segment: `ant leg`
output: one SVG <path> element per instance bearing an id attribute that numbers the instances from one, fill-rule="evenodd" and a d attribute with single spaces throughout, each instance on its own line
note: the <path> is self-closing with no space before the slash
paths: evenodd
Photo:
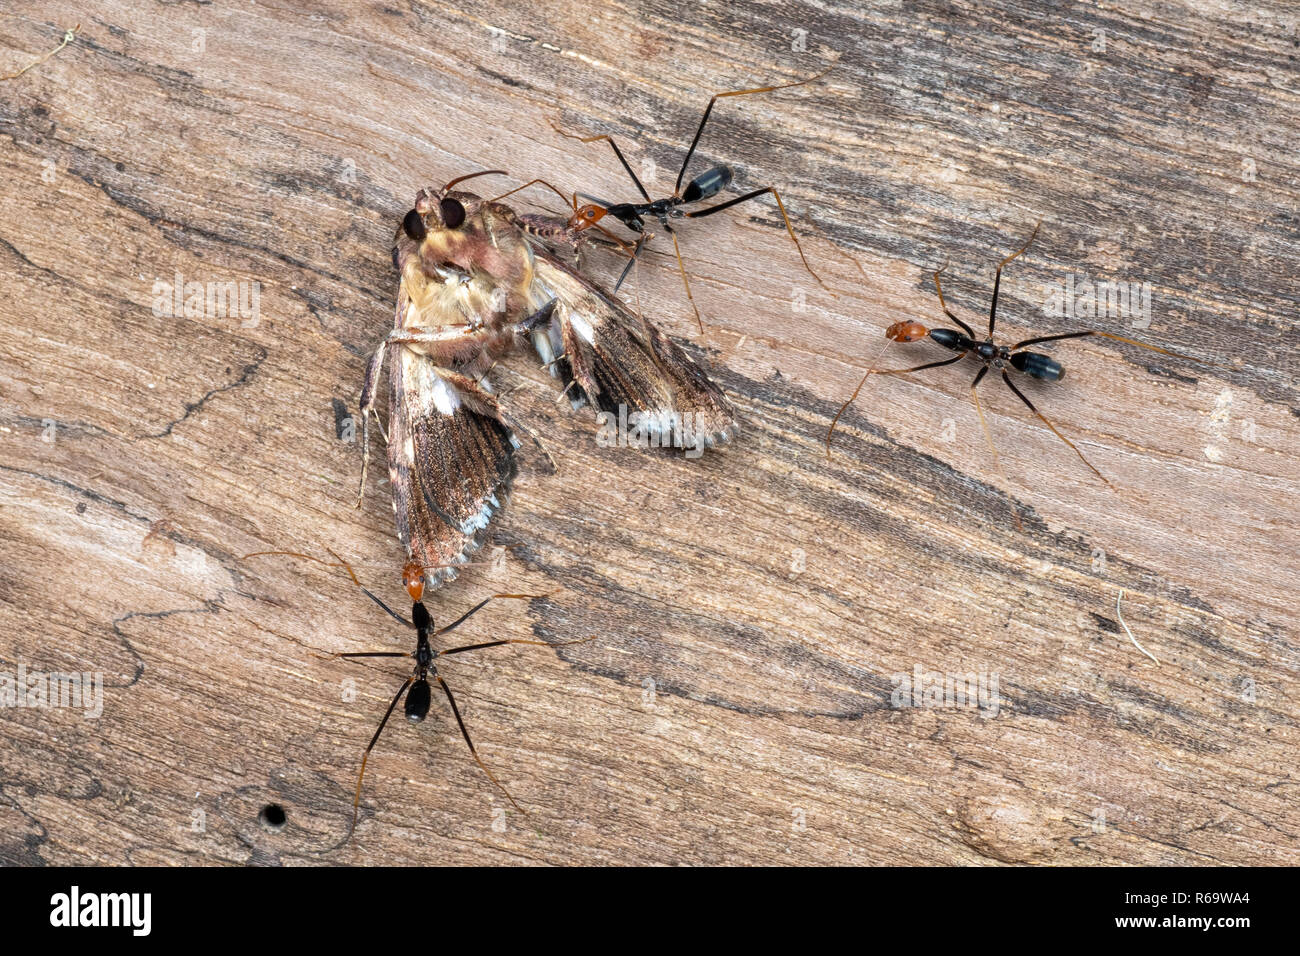
<path id="1" fill-rule="evenodd" d="M 971 386 L 971 394 L 986 440 L 993 455 L 995 466 L 1003 485 L 1017 529 L 1023 533 L 1024 529 L 1011 493 L 1010 485 L 1007 479 L 978 398 L 977 387 L 990 367 L 986 365 L 981 368 Z"/>
<path id="2" fill-rule="evenodd" d="M 440 675 L 434 674 L 435 678 L 445 693 L 462 734 L 475 760 L 486 775 L 502 792 L 519 813 L 527 814 L 516 802 L 505 787 L 500 783 L 483 762 L 476 751 L 466 727 L 462 719 L 453 695 L 444 679 Z"/>
<path id="3" fill-rule="evenodd" d="M 808 79 L 791 83 L 741 90 L 723 92 L 714 95 L 710 100 L 705 110 L 690 146 L 685 156 L 675 184 L 674 195 L 679 195 L 684 174 L 693 155 L 712 110 L 717 100 L 724 97 L 740 96 L 773 91 L 805 85 L 813 82 L 830 72 L 831 67 Z"/>
<path id="4" fill-rule="evenodd" d="M 1066 333 L 1030 338 L 1011 347 L 1012 351 L 1031 345 L 1052 341 L 1093 336 L 1099 336 L 1137 346 L 1166 355 L 1208 366 L 1230 370 L 1236 370 L 1229 366 L 1193 357 L 1114 334 L 1097 330 L 1089 330 L 1080 332 Z"/>
<path id="5" fill-rule="evenodd" d="M 559 197 L 567 206 L 572 204 L 576 212 L 576 194 L 572 197 L 567 196 L 560 190 L 549 182 L 543 179 L 533 179 L 531 181 L 493 198 L 489 201 L 495 203 L 507 197 L 523 190 L 533 185 L 541 185 L 547 187 Z"/>
<path id="6" fill-rule="evenodd" d="M 673 240 L 674 250 L 687 294 L 699 326 L 701 335 L 705 334 L 704 329 L 699 311 L 692 294 L 687 273 L 681 256 L 676 231 L 667 226 L 666 228 Z"/>
<path id="7" fill-rule="evenodd" d="M 349 563 L 342 559 L 337 553 L 330 549 L 326 549 L 329 554 L 336 559 L 334 563 L 327 562 L 322 559 L 309 554 L 289 551 L 267 551 L 255 552 L 243 555 L 240 560 L 244 560 L 256 556 L 289 556 L 301 558 L 320 564 L 326 567 L 341 567 L 345 569 L 355 585 L 364 590 Z"/>
<path id="8" fill-rule="evenodd" d="M 363 587 L 360 589 L 374 602 L 396 620 L 409 627 L 414 627 L 413 622 L 407 620 L 400 615 L 391 608 L 383 601 L 367 589 Z M 349 655 L 340 655 L 344 657 Z"/>
<path id="9" fill-rule="evenodd" d="M 957 362 L 967 354 L 967 352 L 962 352 L 951 358 L 904 369 L 876 370 L 873 374 L 891 375 L 904 374 L 948 365 Z"/>
<path id="10" fill-rule="evenodd" d="M 634 259 L 638 253 L 644 238 L 638 240 L 633 246 L 629 246 L 622 240 L 609 230 L 598 224 L 594 224 L 590 227 L 595 229 L 610 240 L 617 248 L 631 259 Z"/>
<path id="11" fill-rule="evenodd" d="M 335 558 L 335 562 L 331 563 L 309 554 L 289 551 L 270 551 L 256 552 L 244 555 L 241 560 L 256 556 L 292 556 L 312 561 L 327 567 L 341 567 L 345 569 L 356 586 L 396 620 L 409 627 L 414 626 L 411 622 L 402 617 L 368 589 L 361 585 L 349 563 L 345 561 L 333 550 L 327 549 L 328 553 Z M 390 655 L 391 656 L 410 656 L 403 654 Z M 354 656 L 345 654 L 335 656 Z"/>
<path id="12" fill-rule="evenodd" d="M 785 208 L 777 190 L 773 187 L 765 187 L 713 206 L 692 212 L 685 213 L 686 218 L 701 218 L 731 207 L 769 192 L 774 196 L 788 233 L 796 248 L 806 269 L 815 280 L 825 288 L 825 284 L 809 264 L 793 229 Z"/>
<path id="13" fill-rule="evenodd" d="M 354 799 L 354 813 L 349 833 L 349 839 L 355 829 L 359 808 L 359 803 L 367 760 L 370 753 L 376 744 L 385 726 L 402 697 L 415 679 L 414 675 L 408 677 L 395 696 L 378 728 L 364 752 Z"/>
<path id="14" fill-rule="evenodd" d="M 1010 351 L 1015 351 L 1030 345 L 1039 344 L 1045 342 L 1085 337 L 1100 334 L 1090 330 L 1086 331 L 1066 333 L 1035 337 L 1020 342 L 1010 347 Z M 1123 341 L 1131 341 L 1133 340 L 1121 339 Z M 1142 344 L 1134 342 L 1131 344 Z"/>
<path id="15" fill-rule="evenodd" d="M 644 233 L 636 242 L 632 248 L 628 263 L 624 268 L 612 290 L 613 294 L 617 294 L 623 283 L 636 264 L 636 260 L 639 256 L 647 240 L 647 236 Z"/>
<path id="16" fill-rule="evenodd" d="M 1021 400 L 1051 431 L 1074 451 L 1085 465 L 1104 483 L 1109 487 L 1113 487 L 1109 481 L 1090 463 L 1077 446 L 1059 431 L 1032 403 L 1013 382 L 1007 372 L 1003 369 L 1002 376 L 1007 385 Z"/>
<path id="17" fill-rule="evenodd" d="M 433 635 L 440 635 L 448 632 L 459 626 L 493 600 L 498 599 L 534 599 L 543 598 L 548 595 L 528 594 L 507 594 L 503 593 L 493 595 L 485 599 L 475 606 L 452 623 L 436 630 Z"/>
<path id="18" fill-rule="evenodd" d="M 1028 240 L 1017 250 L 1000 262 L 995 273 L 995 281 L 990 312 L 988 332 L 990 339 L 993 334 L 999 291 L 1001 271 L 1007 264 L 1022 254 L 1033 241 L 1041 225 L 1041 219 L 1035 226 Z"/>
<path id="19" fill-rule="evenodd" d="M 600 135 L 589 137 L 584 137 L 578 134 L 568 133 L 551 123 L 552 128 L 561 135 L 571 139 L 576 139 L 583 143 L 590 143 L 603 140 L 608 141 L 618 159 L 647 203 L 652 202 L 651 198 L 619 148 L 610 135 Z"/>
<path id="20" fill-rule="evenodd" d="M 946 264 L 934 272 L 934 281 L 942 309 L 946 316 L 955 323 L 973 340 L 975 335 L 971 327 L 949 310 L 944 299 L 940 283 L 939 275 L 947 268 Z"/>
<path id="21" fill-rule="evenodd" d="M 873 365 L 864 375 L 850 398 L 835 415 L 827 435 L 827 455 L 830 456 L 830 444 L 834 429 L 842 416 L 857 398 L 869 375 L 874 374 L 903 374 L 953 364 L 965 356 L 966 352 L 962 352 L 954 357 L 905 369 L 883 370 L 876 370 Z"/>
<path id="22" fill-rule="evenodd" d="M 624 268 L 614 289 L 615 295 L 630 271 L 633 276 L 635 310 L 638 319 L 643 319 L 643 314 L 640 299 L 639 270 L 638 260 L 642 250 L 647 242 L 654 236 L 649 233 L 643 233 L 638 238 L 630 253 L 628 265 Z"/>
<path id="23" fill-rule="evenodd" d="M 560 647 L 589 642 L 596 639 L 594 635 L 584 638 L 560 642 L 550 642 L 537 640 L 519 639 L 506 639 L 487 642 L 444 650 L 437 652 L 434 657 L 442 657 L 469 651 L 490 648 L 510 644 L 521 644 L 550 647 Z"/>

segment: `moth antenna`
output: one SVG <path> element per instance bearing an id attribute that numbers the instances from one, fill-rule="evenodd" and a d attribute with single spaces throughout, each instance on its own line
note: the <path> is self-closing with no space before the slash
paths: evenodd
<path id="1" fill-rule="evenodd" d="M 445 193 L 450 190 L 452 186 L 476 177 L 488 175 L 509 175 L 507 171 L 498 169 L 484 170 L 464 175 L 456 178 L 447 183 L 443 188 L 442 192 Z"/>
<path id="2" fill-rule="evenodd" d="M 570 200 L 565 194 L 552 184 L 546 180 L 540 178 L 531 180 L 529 182 L 508 191 L 493 198 L 489 201 L 495 203 L 509 196 L 535 185 L 541 185 L 551 190 L 565 202 L 566 208 Z M 462 181 L 465 177 L 460 180 L 452 182 Z M 448 184 L 448 188 L 452 184 Z"/>

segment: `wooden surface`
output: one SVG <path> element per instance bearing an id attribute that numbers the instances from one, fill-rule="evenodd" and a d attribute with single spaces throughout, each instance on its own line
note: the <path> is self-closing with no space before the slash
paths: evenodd
<path id="1" fill-rule="evenodd" d="M 1296 768 L 1297 584 L 1296 262 L 1300 255 L 1300 18 L 1288 3 L 953 3 L 629 5 L 335 4 L 307 17 L 292 3 L 52 2 L 8 4 L 0 20 L 0 73 L 18 72 L 81 21 L 74 43 L 0 87 L 0 655 L 4 669 L 103 671 L 104 712 L 0 710 L 0 860 L 9 863 L 916 863 L 1300 863 Z M 440 702 L 423 726 L 394 720 L 371 760 L 357 837 L 344 844 L 360 753 L 406 671 L 403 661 L 346 664 L 330 653 L 412 644 L 338 569 L 245 553 L 275 548 L 345 555 L 369 587 L 400 606 L 400 561 L 384 484 L 353 509 L 360 454 L 345 438 L 367 355 L 392 322 L 391 233 L 419 187 L 488 166 L 621 200 L 633 197 L 607 148 L 561 138 L 551 127 L 616 134 L 635 165 L 652 159 L 663 194 L 710 92 L 811 76 L 833 63 L 835 71 L 809 87 L 721 102 L 700 159 L 735 163 L 738 189 L 776 183 L 827 289 L 803 272 L 769 199 L 684 227 L 683 248 L 709 332 L 702 341 L 663 245 L 639 275 L 642 310 L 710 363 L 746 420 L 740 441 L 700 460 L 597 447 L 592 417 L 555 404 L 553 385 L 521 355 L 498 379 L 561 465 L 551 476 L 531 448 L 485 564 L 430 600 L 442 621 L 496 590 L 552 592 L 546 599 L 489 608 L 461 636 L 596 640 L 567 649 L 503 648 L 444 664 L 481 752 L 529 814 L 516 815 L 474 765 Z M 1233 367 L 1217 371 L 1096 340 L 1059 345 L 1067 377 L 1030 395 L 1115 484 L 1106 488 L 995 380 L 981 392 L 1010 486 L 999 479 L 968 396 L 973 364 L 871 382 L 825 458 L 825 428 L 894 320 L 941 320 L 929 273 L 945 261 L 948 306 L 973 325 L 985 322 L 994 265 L 1042 219 L 1040 238 L 1005 274 L 1000 325 L 1009 339 L 1082 327 L 1042 313 L 1046 285 L 1073 275 L 1151 283 L 1151 328 L 1105 318 L 1100 327 Z M 188 281 L 260 282 L 260 319 L 155 316 L 152 286 L 180 272 Z M 997 675 L 999 711 L 891 707 L 892 675 L 916 669 Z M 943 356 L 925 342 L 887 355 L 891 367 Z M 289 825 L 272 833 L 256 817 L 269 802 L 285 807 Z M 1121 587 L 1126 621 L 1160 666 L 1132 646 L 1115 617 Z M 619 263 L 598 256 L 588 268 L 607 279 Z"/>

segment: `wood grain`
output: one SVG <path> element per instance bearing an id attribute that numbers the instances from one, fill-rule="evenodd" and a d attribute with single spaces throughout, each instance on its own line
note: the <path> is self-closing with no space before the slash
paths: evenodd
<path id="1" fill-rule="evenodd" d="M 0 657 L 4 670 L 103 672 L 104 714 L 19 708 L 0 711 L 0 861 L 8 863 L 812 863 L 1295 864 L 1300 861 L 1295 779 L 1297 639 L 1296 261 L 1300 258 L 1300 20 L 1290 4 L 946 2 L 532 5 L 476 3 L 210 5 L 13 3 L 0 18 L 0 75 L 21 70 L 81 21 L 74 43 L 0 87 L 0 503 Z M 360 752 L 405 673 L 402 662 L 347 664 L 328 655 L 410 642 L 338 569 L 244 553 L 275 548 L 346 556 L 368 587 L 398 603 L 401 557 L 383 484 L 353 508 L 360 454 L 348 436 L 366 357 L 392 321 L 391 232 L 418 188 L 490 166 L 620 200 L 633 197 L 611 153 L 552 130 L 613 134 L 665 194 L 710 92 L 808 77 L 834 63 L 828 77 L 798 90 L 720 101 L 699 161 L 735 163 L 738 189 L 776 184 L 826 287 L 803 272 L 770 198 L 683 228 L 682 244 L 708 334 L 700 339 L 667 248 L 660 243 L 636 279 L 641 308 L 710 365 L 746 420 L 740 441 L 700 460 L 596 446 L 592 417 L 555 404 L 553 385 L 522 356 L 500 371 L 513 407 L 560 461 L 551 475 L 531 448 L 487 559 L 430 602 L 443 621 L 497 590 L 551 594 L 489 608 L 461 632 L 469 637 L 596 638 L 565 649 L 503 648 L 445 662 L 480 751 L 528 813 L 507 812 L 438 704 L 425 725 L 391 724 L 370 762 L 358 834 L 345 842 Z M 1004 275 L 999 328 L 1009 339 L 1081 327 L 1043 313 L 1047 284 L 1089 277 L 1151 284 L 1151 327 L 1104 316 L 1097 325 L 1231 368 L 1212 369 L 1093 339 L 1054 347 L 1068 376 L 1030 394 L 1114 484 L 1108 489 L 994 380 L 981 393 L 1008 480 L 999 478 L 969 399 L 970 364 L 870 382 L 825 456 L 825 429 L 894 320 L 941 320 L 929 273 L 944 262 L 947 304 L 973 326 L 985 323 L 994 266 L 1042 219 L 1040 237 Z M 893 675 L 915 670 L 996 676 L 999 708 L 892 707 Z M 154 283 L 258 282 L 259 318 L 155 315 Z M 924 343 L 886 355 L 891 367 L 937 357 Z M 289 825 L 274 833 L 257 822 L 267 803 L 284 806 Z M 1123 587 L 1125 620 L 1159 667 L 1130 644 L 1114 613 Z M 608 279 L 619 263 L 597 256 L 588 269 Z"/>

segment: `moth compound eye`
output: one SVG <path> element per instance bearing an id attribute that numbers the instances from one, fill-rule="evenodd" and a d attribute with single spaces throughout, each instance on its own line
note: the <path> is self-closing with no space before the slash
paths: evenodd
<path id="1" fill-rule="evenodd" d="M 410 239 L 417 242 L 422 242 L 428 233 L 421 215 L 416 209 L 411 209 L 403 219 L 403 230 Z"/>
<path id="2" fill-rule="evenodd" d="M 465 207 L 458 201 L 451 198 L 443 198 L 440 203 L 441 214 L 445 227 L 455 229 L 462 225 L 466 216 Z"/>

